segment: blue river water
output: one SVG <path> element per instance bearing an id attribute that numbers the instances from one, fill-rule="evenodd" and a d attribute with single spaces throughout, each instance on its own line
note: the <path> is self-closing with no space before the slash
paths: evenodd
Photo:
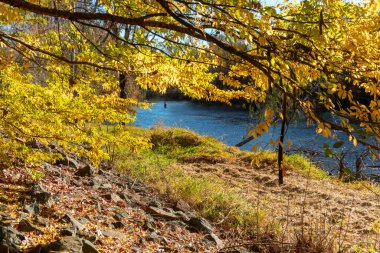
<path id="1" fill-rule="evenodd" d="M 239 110 L 228 106 L 204 104 L 187 101 L 168 101 L 165 109 L 163 101 L 154 101 L 149 110 L 138 109 L 137 117 L 134 125 L 145 128 L 149 128 L 158 125 L 178 127 L 190 129 L 202 135 L 208 135 L 220 140 L 229 145 L 234 145 L 240 142 L 246 137 L 249 130 L 257 121 L 254 117 L 250 116 L 248 111 Z M 296 123 L 290 124 L 286 134 L 287 138 L 291 140 L 291 145 L 288 151 L 290 153 L 300 153 L 302 152 L 320 167 L 334 174 L 337 174 L 338 164 L 337 159 L 326 158 L 324 154 L 323 143 L 327 143 L 331 146 L 338 140 L 327 139 L 316 133 L 315 126 L 306 124 L 305 120 L 300 120 Z M 344 146 L 336 151 L 341 152 L 348 152 L 345 160 L 346 166 L 352 170 L 355 170 L 355 161 L 366 148 L 360 146 L 354 147 L 348 140 L 345 134 L 336 131 L 338 139 L 344 141 Z M 278 138 L 280 130 L 278 126 L 273 126 L 269 132 L 246 144 L 240 149 L 251 150 L 255 144 L 261 149 L 273 149 L 268 140 Z M 365 174 L 379 174 L 375 169 L 365 168 Z M 366 165 L 373 165 L 373 161 L 366 159 Z"/>

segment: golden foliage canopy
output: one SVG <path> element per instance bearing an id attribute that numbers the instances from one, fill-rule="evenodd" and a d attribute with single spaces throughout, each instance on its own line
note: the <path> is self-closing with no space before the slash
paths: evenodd
<path id="1" fill-rule="evenodd" d="M 332 136 L 332 128 L 345 132 L 354 143 L 361 143 L 375 150 L 379 150 L 380 130 L 379 73 L 380 45 L 380 7 L 377 0 L 358 4 L 341 0 L 317 0 L 305 1 L 295 4 L 291 1 L 275 6 L 266 6 L 258 1 L 246 0 L 203 0 L 199 1 L 167 0 L 84 0 L 80 1 L 66 0 L 59 1 L 43 0 L 0 0 L 0 51 L 1 95 L 0 106 L 3 113 L 0 125 L 3 134 L 2 145 L 10 145 L 11 140 L 37 138 L 45 143 L 55 141 L 81 152 L 85 152 L 78 143 L 91 143 L 91 157 L 99 160 L 101 156 L 100 146 L 112 136 L 106 136 L 89 125 L 106 121 L 116 123 L 133 121 L 134 108 L 145 105 L 130 99 L 125 100 L 118 98 L 118 73 L 133 75 L 140 86 L 163 92 L 173 85 L 192 98 L 228 102 L 232 99 L 244 99 L 264 104 L 269 95 L 280 99 L 284 93 L 290 102 L 318 125 L 316 131 L 326 136 Z M 271 124 L 275 110 L 267 109 L 265 119 L 252 134 L 262 134 Z M 133 140 L 127 135 L 132 149 L 149 145 L 142 140 Z M 332 114 L 332 120 L 325 119 L 317 112 L 322 108 Z M 212 83 L 216 78 L 222 82 L 223 86 Z"/>

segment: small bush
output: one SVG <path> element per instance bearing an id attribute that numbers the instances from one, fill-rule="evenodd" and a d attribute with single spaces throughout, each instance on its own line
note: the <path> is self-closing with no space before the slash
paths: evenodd
<path id="1" fill-rule="evenodd" d="M 175 133 L 175 132 L 171 130 L 164 131 L 160 130 L 162 131 L 156 131 L 152 133 L 151 138 L 151 142 L 155 148 L 162 146 L 173 146 L 188 147 L 197 146 L 201 144 L 199 137 L 195 134 L 191 132 L 180 132 Z"/>

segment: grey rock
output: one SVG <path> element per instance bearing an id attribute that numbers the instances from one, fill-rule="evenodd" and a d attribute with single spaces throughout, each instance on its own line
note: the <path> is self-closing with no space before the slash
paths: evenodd
<path id="1" fill-rule="evenodd" d="M 75 236 L 76 234 L 75 230 L 74 229 L 64 228 L 60 230 L 60 235 L 63 236 Z"/>
<path id="2" fill-rule="evenodd" d="M 155 217 L 159 217 L 168 220 L 175 220 L 180 218 L 179 216 L 173 213 L 165 211 L 165 210 L 156 207 L 150 206 L 147 208 L 147 212 L 151 214 Z"/>
<path id="3" fill-rule="evenodd" d="M 101 184 L 101 187 L 100 185 L 99 189 L 104 190 L 108 190 L 112 189 L 112 185 L 108 183 L 103 183 L 105 184 Z"/>
<path id="4" fill-rule="evenodd" d="M 75 234 L 79 237 L 85 240 L 87 240 L 93 243 L 94 242 L 96 241 L 97 237 L 95 235 L 86 233 L 78 232 L 80 233 Z"/>
<path id="5" fill-rule="evenodd" d="M 37 232 L 42 233 L 42 231 L 36 226 L 31 223 L 27 220 L 26 219 L 22 219 L 22 221 L 21 219 L 18 225 L 18 230 L 22 232 Z"/>
<path id="6" fill-rule="evenodd" d="M 67 223 L 71 223 L 76 229 L 80 231 L 84 229 L 84 226 L 70 214 L 66 214 L 59 220 L 62 222 Z"/>
<path id="7" fill-rule="evenodd" d="M 136 184 L 130 188 L 132 189 L 136 192 L 140 194 L 147 194 L 146 189 L 144 185 L 141 185 L 141 186 L 137 184 Z"/>
<path id="8" fill-rule="evenodd" d="M 86 240 L 81 241 L 83 242 L 82 252 L 85 253 L 99 253 L 99 252 L 94 244 L 93 245 L 90 241 Z"/>
<path id="9" fill-rule="evenodd" d="M 61 173 L 60 169 L 48 163 L 45 163 L 43 166 L 46 172 L 48 172 L 54 175 L 59 176 Z"/>
<path id="10" fill-rule="evenodd" d="M 21 245 L 22 241 L 26 239 L 25 235 L 21 233 L 12 227 L 5 224 L 0 224 L 0 252 L 4 252 L 15 253 L 21 252 L 19 248 L 20 244 Z"/>
<path id="11" fill-rule="evenodd" d="M 167 207 L 163 207 L 162 209 L 167 212 L 171 213 L 175 213 L 175 211 L 171 208 Z"/>
<path id="12" fill-rule="evenodd" d="M 36 202 L 44 204 L 50 199 L 51 195 L 50 193 L 45 190 L 42 186 L 38 185 L 34 185 L 31 190 L 30 194 L 33 200 L 34 199 Z"/>
<path id="13" fill-rule="evenodd" d="M 190 219 L 190 218 L 187 214 L 182 211 L 176 211 L 175 214 L 179 216 L 185 221 L 189 221 Z"/>
<path id="14" fill-rule="evenodd" d="M 193 211 L 192 210 L 192 209 L 188 203 L 182 200 L 178 200 L 173 208 L 176 211 L 181 211 L 185 213 Z"/>
<path id="15" fill-rule="evenodd" d="M 167 222 L 167 224 L 173 227 L 185 227 L 187 226 L 183 221 L 179 220 L 174 220 Z"/>
<path id="16" fill-rule="evenodd" d="M 83 217 L 82 216 L 79 220 L 80 223 L 83 224 L 88 224 L 90 222 L 87 218 Z"/>
<path id="17" fill-rule="evenodd" d="M 153 224 L 153 222 L 149 220 L 145 220 L 143 227 L 144 230 L 147 230 L 152 232 L 155 231 Z"/>
<path id="18" fill-rule="evenodd" d="M 124 200 L 127 204 L 131 204 L 132 202 L 129 195 L 128 191 L 122 191 L 124 192 L 119 192 L 117 193 L 120 198 Z"/>
<path id="19" fill-rule="evenodd" d="M 63 237 L 58 240 L 51 243 L 42 247 L 40 250 L 41 253 L 55 252 L 59 252 L 61 253 L 65 252 L 76 253 L 82 253 L 83 244 L 82 239 L 72 236 L 65 236 L 67 237 Z"/>
<path id="20" fill-rule="evenodd" d="M 116 193 L 112 193 L 110 194 L 104 194 L 103 197 L 104 198 L 108 200 L 110 200 L 114 202 L 124 202 L 123 199 L 121 199 Z"/>
<path id="21" fill-rule="evenodd" d="M 88 164 L 88 165 L 85 166 L 77 170 L 78 171 L 74 174 L 77 176 L 84 177 L 90 177 L 94 176 L 95 172 L 95 171 L 94 167 Z"/>
<path id="22" fill-rule="evenodd" d="M 201 217 L 192 217 L 187 223 L 190 227 L 193 230 L 197 232 L 201 231 L 211 233 L 209 234 L 213 233 L 213 228 L 207 220 Z"/>
<path id="23" fill-rule="evenodd" d="M 63 158 L 59 160 L 58 159 L 55 163 L 55 165 L 63 165 L 73 168 L 78 169 L 79 167 L 79 163 L 74 159 L 64 154 L 62 154 L 63 156 Z"/>
<path id="24" fill-rule="evenodd" d="M 159 209 L 162 205 L 161 202 L 160 202 L 157 200 L 152 200 L 151 202 L 150 200 L 149 206 L 158 207 Z"/>
<path id="25" fill-rule="evenodd" d="M 223 242 L 216 234 L 212 233 L 206 235 L 206 239 L 207 239 L 213 242 L 218 248 L 222 248 L 224 247 L 224 243 Z"/>
<path id="26" fill-rule="evenodd" d="M 89 180 L 89 185 L 93 187 L 96 190 L 100 188 L 101 187 L 101 183 L 102 183 L 101 179 L 97 177 L 91 177 L 90 182 Z"/>
<path id="27" fill-rule="evenodd" d="M 76 186 L 79 187 L 82 185 L 81 182 L 75 179 L 72 179 L 71 182 L 71 184 Z"/>
<path id="28" fill-rule="evenodd" d="M 144 240 L 149 241 L 158 241 L 156 240 L 160 239 L 160 237 L 156 232 L 152 232 L 144 238 L 146 239 Z"/>
<path id="29" fill-rule="evenodd" d="M 145 191 L 145 187 L 143 183 L 140 181 L 136 179 L 129 178 L 125 178 L 125 182 L 127 183 L 129 189 L 134 190 L 136 192 L 143 192 Z"/>
<path id="30" fill-rule="evenodd" d="M 107 237 L 111 237 L 121 239 L 123 239 L 124 235 L 121 233 L 116 231 L 116 230 L 109 229 L 107 230 L 102 231 L 103 235 Z"/>
<path id="31" fill-rule="evenodd" d="M 38 205 L 37 201 L 33 201 L 33 202 L 28 203 L 24 205 L 23 210 L 24 212 L 34 215 L 38 215 L 40 212 L 39 203 Z"/>
<path id="32" fill-rule="evenodd" d="M 129 201 L 125 201 L 133 207 L 138 206 L 144 206 L 148 205 L 147 200 L 142 196 L 138 194 L 132 193 L 128 193 L 128 197 Z"/>
<path id="33" fill-rule="evenodd" d="M 129 215 L 125 212 L 123 211 L 116 211 L 114 216 L 112 217 L 117 221 L 121 221 L 121 219 L 129 217 L 127 216 Z"/>

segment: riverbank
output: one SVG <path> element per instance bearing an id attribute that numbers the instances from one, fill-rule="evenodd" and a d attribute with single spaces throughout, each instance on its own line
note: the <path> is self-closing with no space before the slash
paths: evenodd
<path id="1" fill-rule="evenodd" d="M 64 159 L 52 164 L 45 163 L 42 167 L 16 163 L 0 170 L 0 252 L 145 252 L 162 252 L 275 253 L 295 252 L 299 253 L 374 252 L 379 251 L 380 225 L 380 189 L 378 185 L 363 181 L 344 183 L 317 168 L 300 155 L 285 156 L 286 177 L 284 186 L 277 186 L 275 154 L 268 151 L 256 153 L 243 151 L 206 136 L 202 136 L 187 130 L 175 128 L 163 128 L 145 129 L 127 126 L 128 133 L 150 139 L 152 147 L 136 153 L 121 146 L 107 147 L 112 151 L 109 161 L 96 170 L 91 166 L 86 158 L 67 153 L 58 147 L 53 147 L 51 152 L 58 152 L 64 155 Z M 110 131 L 115 131 L 114 127 L 104 127 Z"/>
<path id="2" fill-rule="evenodd" d="M 250 113 L 232 108 L 227 106 L 210 105 L 185 101 L 173 101 L 167 102 L 166 109 L 163 101 L 155 101 L 149 110 L 139 109 L 134 124 L 139 127 L 145 128 L 149 128 L 160 125 L 190 129 L 202 135 L 206 135 L 211 136 L 219 140 L 228 145 L 233 146 L 245 139 L 249 130 L 259 122 L 260 116 L 256 113 Z M 333 174 L 338 174 L 339 167 L 339 163 L 338 159 L 329 158 L 325 156 L 325 142 L 331 147 L 339 140 L 344 142 L 342 146 L 333 150 L 338 154 L 345 154 L 344 165 L 355 173 L 357 159 L 362 153 L 366 151 L 366 147 L 359 145 L 354 147 L 345 134 L 335 130 L 336 139 L 326 138 L 316 133 L 315 129 L 316 125 L 308 125 L 305 119 L 301 118 L 290 123 L 286 134 L 285 143 L 288 153 L 302 153 L 318 166 Z M 276 149 L 270 144 L 272 140 L 276 140 L 279 136 L 280 130 L 279 125 L 274 125 L 268 131 L 240 148 L 249 151 L 255 146 L 260 150 Z M 380 171 L 372 167 L 377 165 L 369 156 L 364 161 L 363 173 L 368 176 L 376 175 L 380 175 Z"/>
<path id="3" fill-rule="evenodd" d="M 148 129 L 133 128 L 131 132 L 151 139 L 153 147 L 139 154 L 132 154 L 123 149 L 115 156 L 116 168 L 121 171 L 148 184 L 173 201 L 183 199 L 200 213 L 218 225 L 221 238 L 225 240 L 227 245 L 244 244 L 255 245 L 263 250 L 271 248 L 282 249 L 308 247 L 313 252 L 352 252 L 373 247 L 378 247 L 380 210 L 379 187 L 367 182 L 344 183 L 312 165 L 304 158 L 298 155 L 287 156 L 285 160 L 286 172 L 285 184 L 279 187 L 277 183 L 275 154 L 270 152 L 252 153 L 228 146 L 210 137 L 200 136 L 188 130 L 164 128 Z"/>

